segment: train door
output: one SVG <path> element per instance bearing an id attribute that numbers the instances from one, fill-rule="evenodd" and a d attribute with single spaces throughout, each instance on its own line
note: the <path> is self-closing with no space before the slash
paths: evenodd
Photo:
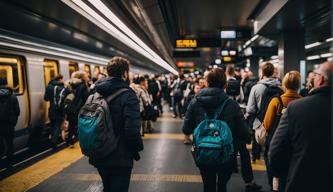
<path id="1" fill-rule="evenodd" d="M 58 62 L 56 60 L 52 60 L 46 59 L 44 61 L 44 68 L 43 66 L 44 72 L 44 79 L 45 87 L 47 87 L 47 86 L 52 79 L 57 75 L 59 74 Z M 48 124 L 49 122 L 48 115 L 48 111 L 50 104 L 49 102 L 44 102 L 44 118 L 45 124 Z"/>
<path id="2" fill-rule="evenodd" d="M 77 72 L 75 71 L 79 71 L 79 68 L 78 63 L 74 62 L 70 62 L 69 65 L 69 77 L 71 78 L 72 73 Z"/>
<path id="3" fill-rule="evenodd" d="M 25 65 L 23 57 L 17 56 L 8 56 L 0 55 L 0 77 L 2 84 L 5 84 L 5 86 L 12 88 L 13 92 L 17 97 L 19 103 L 20 109 L 20 114 L 16 125 L 15 132 L 23 129 L 28 128 L 29 124 L 30 117 L 29 104 L 29 99 L 28 92 L 26 84 L 26 72 Z"/>

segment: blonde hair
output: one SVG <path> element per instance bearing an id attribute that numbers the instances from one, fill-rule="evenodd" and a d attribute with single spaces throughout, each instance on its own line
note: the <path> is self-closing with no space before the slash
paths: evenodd
<path id="1" fill-rule="evenodd" d="M 73 72 L 71 76 L 71 78 L 75 78 L 83 80 L 85 79 L 86 72 L 80 71 L 75 71 L 77 72 Z"/>
<path id="2" fill-rule="evenodd" d="M 299 72 L 297 71 L 291 71 L 286 74 L 285 75 L 283 79 L 282 83 L 284 90 L 289 89 L 296 91 L 300 88 L 301 84 L 301 77 Z"/>

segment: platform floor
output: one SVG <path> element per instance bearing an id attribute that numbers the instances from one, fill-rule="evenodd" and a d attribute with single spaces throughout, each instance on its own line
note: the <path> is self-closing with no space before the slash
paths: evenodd
<path id="1" fill-rule="evenodd" d="M 187 191 L 194 192 L 198 192 L 202 191 L 202 182 L 199 172 L 194 163 L 190 153 L 190 146 L 187 146 L 182 143 L 183 136 L 181 133 L 182 120 L 173 119 L 170 113 L 166 113 L 152 126 L 156 129 L 154 134 L 146 134 L 144 138 L 144 143 L 145 149 L 141 154 L 141 160 L 135 163 L 131 180 L 130 188 L 130 192 L 182 192 Z M 88 159 L 82 155 L 77 144 L 74 149 L 67 148 L 1 181 L 0 182 L 0 192 L 4 191 L 8 192 L 12 191 L 47 192 L 99 192 L 103 190 L 101 180 L 95 168 L 88 164 Z M 264 186 L 263 191 L 269 191 L 267 184 L 264 163 L 259 160 L 253 167 L 255 175 L 255 179 L 257 183 Z M 239 192 L 244 191 L 244 183 L 239 173 L 233 175 L 228 185 L 229 192 Z"/>

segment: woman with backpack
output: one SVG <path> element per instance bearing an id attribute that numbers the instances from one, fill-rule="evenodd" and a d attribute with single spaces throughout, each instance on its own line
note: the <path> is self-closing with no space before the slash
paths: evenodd
<path id="1" fill-rule="evenodd" d="M 227 192 L 227 184 L 234 170 L 233 163 L 236 157 L 233 151 L 235 141 L 236 142 L 247 142 L 250 138 L 249 131 L 245 124 L 244 117 L 237 102 L 230 99 L 229 98 L 224 91 L 226 84 L 226 77 L 223 69 L 219 68 L 215 68 L 210 71 L 206 77 L 208 88 L 203 89 L 190 103 L 187 110 L 183 127 L 183 132 L 188 135 L 193 134 L 193 154 L 196 164 L 200 170 L 204 185 L 204 192 Z M 200 145 L 204 143 L 199 140 L 212 139 L 210 142 L 206 141 L 206 146 Z M 202 131 L 198 135 L 198 131 L 201 127 L 207 125 Z M 216 138 L 222 140 L 222 142 L 216 142 Z M 228 145 L 221 146 L 221 143 L 228 143 Z M 217 154 L 217 156 L 210 155 L 208 154 Z M 207 158 L 206 162 L 201 160 Z M 210 133 L 209 130 L 216 130 Z M 221 123 L 223 120 L 226 124 Z M 229 153 L 224 153 L 225 151 Z"/>
<path id="2" fill-rule="evenodd" d="M 284 77 L 282 83 L 283 91 L 284 89 L 284 94 L 279 97 L 276 97 L 271 100 L 268 107 L 264 118 L 263 125 L 267 133 L 267 136 L 265 142 L 265 161 L 267 169 L 268 179 L 273 185 L 272 187 L 273 191 L 284 191 L 284 185 L 286 176 L 279 176 L 280 183 L 277 178 L 273 178 L 274 173 L 272 173 L 270 165 L 268 159 L 268 155 L 269 147 L 271 140 L 278 125 L 283 112 L 290 102 L 301 97 L 298 93 L 298 91 L 301 85 L 301 77 L 299 71 L 289 71 Z M 280 185 L 280 187 L 277 186 Z M 286 170 L 287 172 L 287 167 Z"/>
<path id="3" fill-rule="evenodd" d="M 65 110 L 67 115 L 67 119 L 69 123 L 68 130 L 68 136 L 66 142 L 67 145 L 73 147 L 74 143 L 75 137 L 77 137 L 78 115 L 81 108 L 84 104 L 89 95 L 88 78 L 85 72 L 79 71 L 72 73 L 70 81 L 66 84 L 66 88 L 75 96 L 70 99 L 72 100 L 67 102 L 67 106 Z"/>

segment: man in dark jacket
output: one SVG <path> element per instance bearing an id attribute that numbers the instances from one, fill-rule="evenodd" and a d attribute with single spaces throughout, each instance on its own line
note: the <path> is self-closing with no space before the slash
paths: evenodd
<path id="1" fill-rule="evenodd" d="M 184 134 L 190 135 L 201 121 L 203 121 L 206 113 L 210 118 L 215 112 L 228 97 L 224 91 L 226 84 L 226 78 L 223 69 L 215 68 L 207 76 L 207 80 L 208 88 L 201 90 L 198 96 L 191 101 L 186 112 L 183 130 Z M 227 122 L 231 130 L 234 141 L 235 151 L 238 151 L 237 146 L 241 143 L 246 144 L 250 139 L 250 134 L 245 122 L 243 114 L 237 102 L 233 100 L 229 100 L 219 118 Z M 204 192 L 216 192 L 216 176 L 218 173 L 218 191 L 226 191 L 226 185 L 231 176 L 233 169 L 234 159 L 220 167 L 199 167 L 204 183 Z M 247 181 L 246 190 L 259 189 L 262 187 L 256 185 L 253 181 L 253 177 Z M 247 153 L 249 163 L 250 161 L 248 151 Z M 235 153 L 235 159 L 237 155 Z"/>
<path id="2" fill-rule="evenodd" d="M 97 82 L 96 87 L 97 92 L 106 97 L 114 93 L 120 89 L 125 88 L 129 90 L 120 95 L 109 103 L 113 126 L 116 135 L 119 135 L 120 137 L 117 149 L 105 158 L 96 160 L 97 159 L 90 159 L 89 162 L 97 168 L 103 182 L 104 192 L 124 192 L 128 191 L 131 173 L 133 166 L 133 160 L 139 160 L 140 157 L 138 152 L 143 150 L 143 144 L 140 133 L 140 128 L 141 124 L 140 119 L 140 110 L 139 101 L 134 91 L 129 86 L 129 60 L 119 57 L 113 57 L 107 65 L 107 70 L 110 77 L 103 81 Z"/>
<path id="3" fill-rule="evenodd" d="M 65 94 L 64 89 L 63 77 L 60 73 L 52 80 L 51 80 L 46 88 L 44 96 L 44 100 L 50 102 L 49 112 L 48 114 L 51 125 L 51 134 L 53 147 L 56 147 L 56 145 L 58 141 L 61 129 L 62 124 L 64 120 L 64 115 L 65 117 L 64 111 L 59 102 Z"/>
<path id="4" fill-rule="evenodd" d="M 20 112 L 19 104 L 17 98 L 13 93 L 13 90 L 7 86 L 7 81 L 5 78 L 1 78 L 0 81 L 0 128 L 1 126 L 0 133 L 0 141 L 4 140 L 6 145 L 6 156 L 7 166 L 10 167 L 13 159 L 13 145 L 15 128 Z"/>
<path id="5" fill-rule="evenodd" d="M 332 186 L 332 167 L 331 163 L 332 159 L 331 153 L 332 149 L 331 139 L 332 115 L 332 111 L 331 107 L 332 101 L 332 91 L 331 93 L 332 80 L 333 62 L 327 62 L 319 66 L 319 70 L 315 72 L 314 83 L 314 90 L 310 92 L 310 95 L 302 99 L 295 100 L 289 104 L 287 110 L 283 115 L 271 142 L 269 154 L 272 168 L 275 174 L 283 176 L 287 176 L 287 181 L 279 182 L 285 185 L 285 190 L 281 190 L 286 192 L 305 191 L 333 191 Z M 319 163 L 317 163 L 319 157 Z"/>

